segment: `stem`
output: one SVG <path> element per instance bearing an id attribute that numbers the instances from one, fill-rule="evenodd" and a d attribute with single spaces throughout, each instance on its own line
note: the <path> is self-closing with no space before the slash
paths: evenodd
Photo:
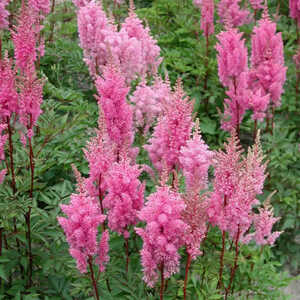
<path id="1" fill-rule="evenodd" d="M 164 280 L 165 282 L 164 277 L 164 262 L 162 262 L 160 268 L 161 276 L 161 280 L 160 295 L 160 300 L 163 300 L 164 288 Z"/>
<path id="2" fill-rule="evenodd" d="M 254 123 L 253 138 L 254 143 L 255 143 L 257 132 L 257 120 L 255 120 Z"/>
<path id="3" fill-rule="evenodd" d="M 126 273 L 128 273 L 129 259 L 129 245 L 128 238 L 125 238 L 125 244 L 126 260 Z"/>
<path id="4" fill-rule="evenodd" d="M 98 185 L 99 193 L 99 202 L 100 204 L 101 214 L 104 214 L 103 199 L 102 189 L 101 188 L 102 175 L 100 172 Z M 105 220 L 102 224 L 102 229 L 104 233 L 105 230 Z"/>
<path id="5" fill-rule="evenodd" d="M 186 290 L 188 279 L 188 274 L 191 262 L 191 255 L 188 253 L 186 265 L 185 272 L 184 288 L 184 300 L 186 300 Z"/>
<path id="6" fill-rule="evenodd" d="M 220 263 L 219 276 L 219 280 L 217 286 L 219 288 L 221 288 L 223 284 L 222 279 L 223 281 L 223 273 L 224 261 L 225 245 L 226 233 L 223 229 L 222 234 L 222 248 L 220 256 Z M 224 196 L 224 209 L 227 204 L 227 198 L 228 197 Z"/>
<path id="7" fill-rule="evenodd" d="M 33 261 L 31 245 L 31 224 L 30 220 L 31 214 L 31 207 L 29 207 L 28 211 L 25 215 L 25 219 L 27 227 L 27 232 L 26 234 L 28 242 L 28 250 L 27 252 L 29 264 L 28 275 L 28 281 L 27 286 L 29 289 L 32 285 L 32 279 Z"/>
<path id="8" fill-rule="evenodd" d="M 204 86 L 204 92 L 208 91 L 207 90 L 208 76 L 208 68 L 209 50 L 209 38 L 208 34 L 205 36 L 206 40 L 206 54 L 205 65 L 205 69 Z M 205 101 L 205 110 L 208 115 L 208 109 L 209 99 L 207 96 L 204 101 Z M 208 24 L 207 25 L 208 27 Z"/>
<path id="9" fill-rule="evenodd" d="M 29 194 L 30 198 L 33 198 L 34 179 L 34 156 L 32 147 L 31 138 L 28 138 L 29 144 L 29 153 L 30 163 L 31 175 L 31 179 L 30 190 Z"/>
<path id="10" fill-rule="evenodd" d="M 7 125 L 8 131 L 9 149 L 10 162 L 11 178 L 11 185 L 13 190 L 13 194 L 17 193 L 16 192 L 16 187 L 15 176 L 14 167 L 13 150 L 12 134 L 12 130 L 10 124 L 10 119 L 11 118 L 7 117 Z"/>
<path id="11" fill-rule="evenodd" d="M 98 300 L 100 299 L 99 296 L 98 290 L 94 274 L 92 262 L 92 257 L 90 256 L 89 255 L 88 262 L 90 270 L 90 273 L 93 286 L 95 293 L 95 298 Z"/>
<path id="12" fill-rule="evenodd" d="M 52 0 L 51 13 L 51 15 L 52 19 L 51 17 L 50 30 L 50 35 L 48 39 L 48 42 L 51 42 L 52 44 L 53 40 L 54 32 L 54 28 L 55 22 L 52 15 L 54 11 L 55 7 L 55 0 Z"/>
<path id="13" fill-rule="evenodd" d="M 238 225 L 238 230 L 235 242 L 235 254 L 234 265 L 232 269 L 231 267 L 231 272 L 230 281 L 228 286 L 226 290 L 225 288 L 225 300 L 227 300 L 228 293 L 230 292 L 231 287 L 235 274 L 238 264 L 237 265 L 238 260 L 239 250 L 239 245 L 238 245 L 240 234 L 240 228 Z"/>
<path id="14" fill-rule="evenodd" d="M 272 107 L 272 112 L 271 127 L 271 135 L 273 135 L 274 128 L 275 126 L 274 118 L 275 112 L 275 108 L 273 104 Z"/>

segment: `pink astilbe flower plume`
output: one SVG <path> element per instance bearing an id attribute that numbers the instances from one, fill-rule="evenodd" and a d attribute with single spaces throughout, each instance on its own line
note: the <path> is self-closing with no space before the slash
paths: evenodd
<path id="1" fill-rule="evenodd" d="M 145 185 L 140 182 L 138 178 L 141 173 L 141 169 L 139 169 L 137 165 L 130 165 L 130 160 L 124 159 L 120 162 L 112 165 L 106 176 L 106 181 L 108 193 L 103 202 L 104 207 L 108 210 L 108 225 L 111 230 L 123 235 L 125 239 L 129 238 L 129 227 L 136 224 L 138 220 L 137 216 L 138 212 L 142 209 L 144 201 L 144 193 Z"/>
<path id="2" fill-rule="evenodd" d="M 171 170 L 178 166 L 181 147 L 185 145 L 190 136 L 193 124 L 192 119 L 193 102 L 189 101 L 188 97 L 186 97 L 182 88 L 181 81 L 179 80 L 176 88 L 172 95 L 171 100 L 163 106 L 163 114 L 160 118 L 154 130 L 153 136 L 149 141 L 149 145 L 145 145 L 144 148 L 148 151 L 150 158 L 156 169 L 161 173 L 165 166 L 167 169 Z"/>
<path id="3" fill-rule="evenodd" d="M 12 113 L 16 113 L 18 110 L 18 95 L 16 89 L 16 73 L 12 66 L 13 63 L 11 59 L 7 58 L 7 53 L 4 58 L 0 60 L 0 117 L 5 122 L 7 117 L 10 118 Z"/>
<path id="4" fill-rule="evenodd" d="M 151 287 L 153 287 L 158 278 L 158 269 L 163 268 L 164 278 L 168 278 L 173 274 L 179 271 L 179 262 L 180 256 L 178 252 L 179 248 L 184 245 L 184 234 L 187 229 L 187 225 L 182 220 L 181 215 L 185 207 L 184 202 L 178 193 L 166 186 L 158 187 L 157 191 L 149 196 L 145 206 L 139 214 L 140 221 L 146 221 L 146 226 L 144 229 L 140 228 L 135 228 L 138 235 L 140 235 L 143 240 L 143 248 L 140 253 L 141 255 L 144 275 L 143 280 Z"/>
<path id="5" fill-rule="evenodd" d="M 40 14 L 45 15 L 49 14 L 50 10 L 50 1 L 48 0 L 28 0 L 28 6 L 32 8 L 36 13 L 42 13 Z"/>
<path id="6" fill-rule="evenodd" d="M 156 79 L 153 85 L 146 85 L 146 81 L 141 81 L 134 92 L 130 100 L 134 104 L 133 106 L 135 126 L 138 128 L 142 129 L 144 134 L 148 133 L 149 129 L 156 119 L 162 112 L 163 108 L 163 103 L 169 101 L 171 93 L 170 85 L 159 78 Z"/>
<path id="7" fill-rule="evenodd" d="M 220 22 L 223 23 L 230 23 L 233 27 L 237 27 L 251 22 L 251 18 L 249 10 L 245 9 L 241 9 L 240 4 L 241 0 L 221 0 L 218 4 L 218 13 L 220 17 Z"/>
<path id="8" fill-rule="evenodd" d="M 6 142 L 8 138 L 8 135 L 6 134 L 2 134 L 3 131 L 6 130 L 7 126 L 6 124 L 0 123 L 0 161 L 4 160 L 5 158 L 5 153 L 4 149 Z M 4 169 L 0 171 L 0 184 L 2 183 L 4 179 L 7 172 L 7 171 L 8 170 Z"/>
<path id="9" fill-rule="evenodd" d="M 224 87 L 228 87 L 230 89 L 225 93 L 230 97 L 225 99 L 224 108 L 224 117 L 222 121 L 222 128 L 226 130 L 230 131 L 234 128 L 239 132 L 239 125 L 248 106 L 247 100 L 248 76 L 248 54 L 244 39 L 242 39 L 242 34 L 237 29 L 228 27 L 227 30 L 220 33 L 217 37 L 219 41 L 215 48 L 218 52 L 217 58 L 218 62 L 218 72 L 220 80 Z"/>
<path id="10" fill-rule="evenodd" d="M 185 146 L 182 146 L 180 150 L 180 157 L 179 155 L 180 166 L 183 172 L 185 178 L 185 182 L 187 191 L 191 192 L 192 191 L 197 192 L 206 188 L 207 184 L 208 173 L 208 169 L 212 162 L 213 152 L 208 149 L 208 147 L 203 140 L 201 136 L 198 123 L 197 122 L 193 137 L 193 138 L 188 140 Z"/>
<path id="11" fill-rule="evenodd" d="M 97 99 L 103 112 L 107 133 L 111 141 L 117 145 L 119 152 L 125 144 L 130 146 L 133 141 L 133 113 L 130 105 L 126 101 L 126 97 L 129 90 L 125 83 L 125 79 L 117 68 L 111 65 L 110 65 L 104 69 L 103 78 L 99 76 L 96 82 L 96 86 L 98 93 Z"/>
<path id="12" fill-rule="evenodd" d="M 289 0 L 289 2 L 290 14 L 291 18 L 295 19 L 295 20 L 298 24 L 299 28 L 300 26 L 300 0 Z"/>
<path id="13" fill-rule="evenodd" d="M 204 35 L 207 36 L 212 35 L 214 32 L 214 1 L 212 0 L 203 0 L 202 6 L 201 9 L 201 22 L 200 27 L 203 31 Z"/>
<path id="14" fill-rule="evenodd" d="M 0 5 L 0 30 L 2 29 L 6 29 L 8 26 L 8 21 L 7 19 L 9 15 L 9 11 L 6 8 L 6 7 L 10 1 L 11 0 L 1 0 Z"/>
<path id="15" fill-rule="evenodd" d="M 72 194 L 71 197 L 70 204 L 66 205 L 60 205 L 61 209 L 65 213 L 67 217 L 58 217 L 58 222 L 62 227 L 66 235 L 67 242 L 69 243 L 71 256 L 76 260 L 78 269 L 81 273 L 85 273 L 87 270 L 87 263 L 91 258 L 95 257 L 95 261 L 99 266 L 101 273 L 105 268 L 105 264 L 109 261 L 108 253 L 109 247 L 108 242 L 109 236 L 108 231 L 104 231 L 100 241 L 97 240 L 98 228 L 104 221 L 106 217 L 105 215 L 101 214 L 100 207 L 94 197 L 90 197 L 87 191 L 83 191 L 83 183 L 79 172 L 78 171 L 74 173 L 78 180 L 79 178 L 78 185 L 79 194 Z"/>
<path id="16" fill-rule="evenodd" d="M 249 80 L 249 88 L 253 90 L 261 90 L 263 96 L 270 94 L 270 100 L 276 107 L 281 105 L 280 98 L 283 91 L 283 87 L 286 77 L 286 67 L 284 66 L 283 43 L 281 33 L 276 33 L 276 23 L 272 22 L 269 17 L 267 12 L 267 8 L 266 8 L 262 19 L 260 20 L 258 26 L 254 27 L 251 42 L 252 40 L 251 68 Z"/>
<path id="17" fill-rule="evenodd" d="M 249 0 L 249 1 L 251 5 L 254 10 L 262 9 L 264 7 L 262 3 L 264 1 L 262 0 Z"/>

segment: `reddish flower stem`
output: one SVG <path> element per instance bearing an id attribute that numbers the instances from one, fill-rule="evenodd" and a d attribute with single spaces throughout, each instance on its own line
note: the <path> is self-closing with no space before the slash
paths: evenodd
<path id="1" fill-rule="evenodd" d="M 188 274 L 191 263 L 191 255 L 188 253 L 186 264 L 185 273 L 184 288 L 184 300 L 186 300 L 186 290 L 188 279 Z"/>
<path id="2" fill-rule="evenodd" d="M 128 273 L 129 259 L 129 242 L 128 238 L 125 238 L 125 245 L 126 261 L 126 273 Z"/>
<path id="3" fill-rule="evenodd" d="M 99 200 L 101 212 L 101 214 L 104 214 L 103 199 L 102 189 L 101 188 L 102 175 L 100 172 L 98 185 L 99 193 Z M 105 221 L 104 221 L 101 226 L 102 226 L 102 228 L 103 232 L 104 232 L 106 228 L 105 227 Z"/>
<path id="4" fill-rule="evenodd" d="M 94 274 L 92 262 L 92 257 L 90 256 L 89 255 L 88 262 L 90 270 L 91 281 L 92 281 L 93 286 L 95 294 L 95 296 L 96 300 L 100 300 L 98 290 Z"/>
<path id="5" fill-rule="evenodd" d="M 164 262 L 162 262 L 160 267 L 161 277 L 160 295 L 160 300 L 163 300 L 164 292 L 164 281 L 165 283 L 164 274 Z"/>
<path id="6" fill-rule="evenodd" d="M 206 92 L 208 87 L 208 70 L 209 52 L 209 36 L 207 35 L 205 36 L 206 40 L 206 52 L 205 65 L 205 69 L 204 86 L 204 92 Z M 205 97 L 205 110 L 208 115 L 208 110 L 209 98 L 207 97 Z M 208 24 L 205 25 L 208 26 Z"/>
<path id="7" fill-rule="evenodd" d="M 10 162 L 11 180 L 11 184 L 13 192 L 14 195 L 16 192 L 16 187 L 15 176 L 14 167 L 13 150 L 12 134 L 12 130 L 10 124 L 10 119 L 11 118 L 7 117 L 7 127 L 8 131 L 9 149 Z"/>

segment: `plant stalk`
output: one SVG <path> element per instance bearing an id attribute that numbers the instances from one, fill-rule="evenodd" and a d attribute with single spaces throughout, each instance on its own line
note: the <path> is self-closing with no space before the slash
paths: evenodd
<path id="1" fill-rule="evenodd" d="M 165 283 L 164 274 L 164 262 L 162 262 L 160 267 L 161 277 L 160 295 L 160 300 L 163 300 L 164 292 L 164 281 Z"/>
<path id="2" fill-rule="evenodd" d="M 186 289 L 188 280 L 188 276 L 189 270 L 191 263 L 191 255 L 188 253 L 186 265 L 185 272 L 184 288 L 184 300 L 186 300 Z"/>
<path id="3" fill-rule="evenodd" d="M 90 270 L 91 279 L 93 286 L 95 294 L 95 296 L 96 300 L 100 300 L 98 290 L 94 274 L 92 262 L 92 257 L 90 256 L 89 255 L 88 262 Z"/>

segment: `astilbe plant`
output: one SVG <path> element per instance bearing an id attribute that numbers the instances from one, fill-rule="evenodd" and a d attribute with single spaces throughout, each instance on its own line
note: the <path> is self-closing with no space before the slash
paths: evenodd
<path id="1" fill-rule="evenodd" d="M 204 35 L 207 36 L 212 35 L 214 32 L 214 1 L 212 0 L 203 0 L 201 8 L 201 22 L 200 27 L 203 31 Z"/>
<path id="2" fill-rule="evenodd" d="M 2 123 L 0 123 L 0 161 L 4 160 L 5 158 L 5 153 L 4 148 L 8 137 L 7 134 L 3 134 L 3 132 L 6 128 L 6 125 Z M 2 169 L 4 170 L 0 170 L 0 185 L 4 180 L 5 176 L 7 172 L 7 169 Z"/>
<path id="3" fill-rule="evenodd" d="M 262 9 L 263 7 L 263 3 L 262 5 L 263 0 L 249 0 L 249 1 L 251 5 L 254 10 Z"/>
<path id="4" fill-rule="evenodd" d="M 49 14 L 50 10 L 50 1 L 48 0 L 28 0 L 28 5 L 37 13 L 41 13 L 41 15 L 45 15 Z"/>
<path id="5" fill-rule="evenodd" d="M 7 5 L 9 4 L 10 0 L 2 0 L 0 4 L 0 30 L 2 29 L 6 29 L 8 26 L 8 21 L 7 19 L 9 15 L 9 12 L 6 8 Z"/>
<path id="6" fill-rule="evenodd" d="M 290 14 L 291 18 L 295 19 L 296 22 L 299 27 L 300 27 L 300 1 L 298 0 L 289 0 L 289 2 Z"/>
<path id="7" fill-rule="evenodd" d="M 247 24 L 251 22 L 251 18 L 249 10 L 245 9 L 241 9 L 240 4 L 241 0 L 221 0 L 218 4 L 218 13 L 220 18 L 220 22 L 223 23 L 228 23 L 232 25 L 230 26 L 237 27 L 243 25 L 243 24 Z"/>
<path id="8" fill-rule="evenodd" d="M 192 116 L 193 102 L 189 101 L 188 97 L 186 97 L 183 91 L 182 86 L 180 81 L 178 81 L 175 91 L 173 93 L 170 101 L 164 105 L 163 113 L 154 129 L 153 137 L 149 139 L 149 144 L 143 147 L 148 151 L 151 160 L 156 169 L 161 173 L 165 167 L 170 171 L 176 168 L 179 164 L 180 148 L 185 145 L 190 136 L 193 124 L 192 121 Z"/>

